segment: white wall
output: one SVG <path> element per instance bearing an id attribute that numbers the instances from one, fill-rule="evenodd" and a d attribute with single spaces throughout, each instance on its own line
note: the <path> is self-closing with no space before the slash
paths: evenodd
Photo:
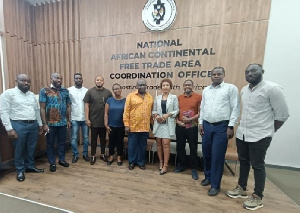
<path id="1" fill-rule="evenodd" d="M 268 164 L 300 168 L 300 11 L 300 0 L 272 0 L 271 10 L 268 31 L 264 64 L 265 73 L 263 78 L 277 83 L 283 87 L 286 95 L 290 111 L 290 117 L 284 125 L 275 135 L 266 156 L 266 163 Z"/>

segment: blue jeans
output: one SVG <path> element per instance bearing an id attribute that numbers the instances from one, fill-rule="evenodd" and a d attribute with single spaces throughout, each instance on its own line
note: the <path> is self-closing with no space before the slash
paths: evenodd
<path id="1" fill-rule="evenodd" d="M 239 178 L 238 183 L 243 189 L 246 189 L 250 168 L 250 162 L 254 171 L 254 177 L 255 183 L 254 194 L 262 198 L 265 185 L 266 172 L 265 171 L 265 158 L 267 150 L 271 142 L 272 137 L 267 137 L 255 142 L 249 142 L 243 141 L 237 138 L 236 141 L 238 155 L 240 163 L 240 174 Z"/>
<path id="2" fill-rule="evenodd" d="M 224 122 L 220 124 L 214 125 L 209 124 L 208 122 L 204 121 L 203 124 L 204 134 L 202 137 L 202 148 L 204 164 L 204 169 L 205 179 L 209 179 L 211 182 L 211 187 L 219 190 L 222 177 L 224 166 L 225 159 L 225 155 L 227 148 L 228 143 L 227 134 L 228 122 Z"/>
<path id="3" fill-rule="evenodd" d="M 48 162 L 51 164 L 56 164 L 56 159 L 54 146 L 56 138 L 57 138 L 58 153 L 59 157 L 59 161 L 62 162 L 65 160 L 65 146 L 66 140 L 67 126 L 49 126 L 49 133 L 46 135 L 47 147 Z"/>
<path id="4" fill-rule="evenodd" d="M 134 163 L 134 164 L 138 164 L 139 166 L 143 166 L 145 163 L 145 157 L 147 145 L 147 140 L 149 136 L 149 132 L 130 132 L 128 135 L 128 156 L 129 164 Z"/>
<path id="5" fill-rule="evenodd" d="M 36 147 L 37 139 L 38 141 L 39 127 L 37 121 L 33 123 L 25 123 L 21 121 L 11 121 L 12 127 L 15 131 L 17 134 L 18 138 L 13 140 L 13 142 L 15 149 L 15 154 L 14 159 L 15 165 L 17 172 L 24 172 L 26 168 L 26 162 L 27 164 L 27 168 L 35 168 L 34 154 Z"/>
<path id="6" fill-rule="evenodd" d="M 79 127 L 81 127 L 83 143 L 83 150 L 82 155 L 84 156 L 88 156 L 88 144 L 89 146 L 88 131 L 89 131 L 88 127 L 85 122 L 86 121 L 72 121 L 72 125 L 71 132 L 72 132 L 71 141 L 72 152 L 75 157 L 78 157 L 79 153 L 78 152 L 78 139 Z"/>

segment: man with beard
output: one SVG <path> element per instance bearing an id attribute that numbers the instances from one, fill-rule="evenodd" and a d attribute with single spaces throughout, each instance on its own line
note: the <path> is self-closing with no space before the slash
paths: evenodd
<path id="1" fill-rule="evenodd" d="M 241 90 L 241 98 L 243 106 L 242 115 L 236 134 L 236 142 L 238 155 L 240 163 L 240 171 L 238 183 L 235 189 L 227 192 L 227 195 L 232 198 L 248 198 L 246 190 L 250 167 L 251 164 L 254 171 L 255 188 L 251 198 L 243 203 L 243 207 L 249 210 L 255 210 L 264 206 L 262 201 L 266 175 L 265 170 L 265 156 L 274 134 L 284 123 L 289 118 L 289 112 L 285 96 L 281 87 L 273 82 L 265 81 L 263 79 L 264 70 L 260 64 L 250 64 L 245 71 L 246 81 L 250 83 Z"/>
<path id="2" fill-rule="evenodd" d="M 179 108 L 179 113 L 176 122 L 176 137 L 177 139 L 176 148 L 178 160 L 178 165 L 174 171 L 176 173 L 185 171 L 187 166 L 186 153 L 185 146 L 186 148 L 186 141 L 188 141 L 190 150 L 190 159 L 191 175 L 194 180 L 198 180 L 198 175 L 196 170 L 197 166 L 197 160 L 198 138 L 198 130 L 197 125 L 198 127 L 199 108 L 202 100 L 202 96 L 198 94 L 193 92 L 193 85 L 194 85 L 192 80 L 186 80 L 183 84 L 184 94 L 178 96 Z"/>
<path id="3" fill-rule="evenodd" d="M 126 98 L 125 107 L 123 116 L 123 120 L 125 128 L 125 133 L 128 134 L 128 152 L 129 170 L 133 170 L 136 164 L 143 170 L 146 170 L 145 163 L 145 156 L 146 152 L 147 140 L 149 136 L 150 126 L 150 122 L 153 104 L 153 100 L 152 96 L 148 93 L 146 91 L 147 84 L 145 80 L 139 79 L 136 86 L 137 90 L 129 94 Z"/>
<path id="4" fill-rule="evenodd" d="M 205 177 L 200 184 L 203 186 L 212 185 L 208 192 L 208 196 L 215 196 L 219 193 L 223 171 L 226 151 L 227 150 L 228 140 L 232 138 L 234 134 L 234 127 L 239 117 L 240 112 L 239 109 L 239 96 L 237 87 L 235 85 L 224 82 L 225 72 L 224 67 L 215 67 L 212 71 L 211 76 L 212 84 L 205 88 L 202 94 L 202 101 L 200 109 L 199 126 L 199 131 L 202 137 L 202 148 L 204 164 L 204 171 Z"/>
<path id="5" fill-rule="evenodd" d="M 107 158 L 105 154 L 106 138 L 106 129 L 104 124 L 104 120 L 105 104 L 108 98 L 112 96 L 112 92 L 107 89 L 103 87 L 104 83 L 104 79 L 101 75 L 97 75 L 95 79 L 95 86 L 87 91 L 85 96 L 83 100 L 85 104 L 85 117 L 86 123 L 91 129 L 91 155 L 90 164 L 93 165 L 96 161 L 96 155 L 97 141 L 98 135 L 100 139 L 101 153 L 100 157 L 103 161 L 107 162 Z"/>
<path id="6" fill-rule="evenodd" d="M 65 162 L 65 147 L 67 128 L 71 127 L 70 117 L 71 115 L 71 109 L 70 107 L 71 101 L 69 97 L 69 91 L 61 86 L 62 84 L 62 76 L 56 72 L 51 75 L 51 83 L 50 87 L 46 86 L 40 90 L 40 98 L 39 96 L 41 117 L 43 124 L 43 129 L 46 135 L 48 161 L 50 165 L 50 171 L 55 173 L 56 169 L 56 161 L 54 145 L 57 137 L 59 161 L 59 165 L 65 167 L 69 167 L 69 163 Z"/>
<path id="7" fill-rule="evenodd" d="M 71 117 L 72 131 L 71 144 L 73 156 L 72 161 L 72 163 L 76 163 L 78 160 L 78 138 L 79 128 L 81 127 L 82 136 L 83 142 L 83 150 L 82 154 L 85 161 L 89 163 L 90 159 L 88 155 L 88 147 L 89 143 L 88 134 L 88 127 L 85 122 L 85 118 L 84 105 L 83 99 L 88 89 L 82 86 L 83 82 L 82 74 L 78 73 L 74 73 L 74 81 L 75 85 L 69 88 L 68 87 L 70 98 L 72 103 L 71 108 Z"/>
<path id="8" fill-rule="evenodd" d="M 24 172 L 32 172 L 39 173 L 45 171 L 42 169 L 35 168 L 34 154 L 39 133 L 42 134 L 42 122 L 40 116 L 38 102 L 35 96 L 30 90 L 31 80 L 27 75 L 23 74 L 19 74 L 16 81 L 17 85 L 15 88 L 9 89 L 4 92 L 1 97 L 1 119 L 10 139 L 13 139 L 13 143 L 15 148 L 14 160 L 17 173 L 17 180 L 21 182 L 25 180 Z"/>

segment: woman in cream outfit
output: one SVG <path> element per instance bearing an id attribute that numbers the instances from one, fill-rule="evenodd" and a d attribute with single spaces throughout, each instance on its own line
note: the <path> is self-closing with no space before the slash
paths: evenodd
<path id="1" fill-rule="evenodd" d="M 172 87 L 172 81 L 169 79 L 163 79 L 160 84 L 161 89 L 162 91 L 162 95 L 158 95 L 155 99 L 152 114 L 154 116 L 154 120 L 153 133 L 156 138 L 157 146 L 157 151 L 160 162 L 159 171 L 160 169 L 160 175 L 164 175 L 167 171 L 169 158 L 170 158 L 170 143 L 171 139 L 175 139 L 175 125 L 176 127 L 175 119 L 179 111 L 178 100 L 176 95 L 169 94 Z"/>

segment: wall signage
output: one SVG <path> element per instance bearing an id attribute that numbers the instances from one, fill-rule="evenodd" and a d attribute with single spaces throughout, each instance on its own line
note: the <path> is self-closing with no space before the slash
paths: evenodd
<path id="1" fill-rule="evenodd" d="M 171 26 L 175 20 L 176 16 L 176 5 L 174 1 L 175 0 L 148 0 L 142 12 L 142 19 L 145 25 L 149 30 L 154 31 L 161 31 L 165 30 Z"/>

